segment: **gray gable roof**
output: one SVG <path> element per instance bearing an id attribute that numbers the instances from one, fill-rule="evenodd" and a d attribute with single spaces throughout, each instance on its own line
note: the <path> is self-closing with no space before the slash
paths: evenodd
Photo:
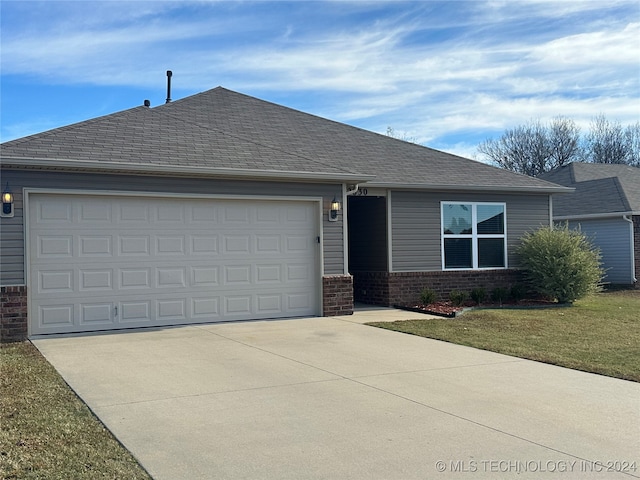
<path id="1" fill-rule="evenodd" d="M 155 173 L 269 177 L 296 179 L 322 178 L 354 183 L 368 181 L 373 185 L 401 188 L 413 188 L 552 192 L 566 189 L 545 181 L 510 172 L 481 163 L 308 114 L 218 87 L 208 91 L 153 108 L 139 107 L 3 143 L 0 150 L 3 165 L 76 169 L 101 169 Z"/>
<path id="2" fill-rule="evenodd" d="M 576 189 L 574 194 L 554 198 L 554 216 L 561 217 L 571 217 L 589 215 L 624 213 L 640 214 L 640 168 L 619 164 L 598 164 L 575 162 L 538 176 L 540 178 Z"/>

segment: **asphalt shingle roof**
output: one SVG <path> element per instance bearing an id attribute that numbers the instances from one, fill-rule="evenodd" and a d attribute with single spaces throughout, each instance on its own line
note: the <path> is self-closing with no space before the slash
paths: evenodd
<path id="1" fill-rule="evenodd" d="M 619 164 L 598 164 L 575 162 L 538 176 L 541 178 L 562 185 L 575 188 L 575 193 L 554 198 L 554 215 L 564 217 L 586 215 L 635 212 L 640 215 L 640 168 Z"/>
<path id="2" fill-rule="evenodd" d="M 212 174 L 221 169 L 242 170 L 256 174 L 261 172 L 286 173 L 291 177 L 319 174 L 341 178 L 371 179 L 371 185 L 400 186 L 422 188 L 447 188 L 550 191 L 561 188 L 543 180 L 512 173 L 492 166 L 315 116 L 218 87 L 211 90 L 152 108 L 142 106 L 3 143 L 0 151 L 4 165 L 19 164 L 44 165 L 59 161 L 80 161 L 84 167 L 103 166 L 113 170 L 119 166 L 145 166 L 147 171 L 156 167 L 158 171 L 178 167 L 195 167 Z"/>

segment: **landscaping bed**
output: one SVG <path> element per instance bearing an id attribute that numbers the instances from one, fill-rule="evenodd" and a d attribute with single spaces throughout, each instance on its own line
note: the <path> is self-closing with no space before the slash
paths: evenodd
<path id="1" fill-rule="evenodd" d="M 461 305 L 455 305 L 450 301 L 440 301 L 427 304 L 399 305 L 394 305 L 395 308 L 414 312 L 440 316 L 446 318 L 454 318 L 469 310 L 483 308 L 493 309 L 498 308 L 537 308 L 566 306 L 569 304 L 560 304 L 556 302 L 545 300 L 529 299 L 531 300 L 507 301 L 501 303 L 495 302 L 484 302 L 479 304 L 469 301 L 465 302 Z"/>

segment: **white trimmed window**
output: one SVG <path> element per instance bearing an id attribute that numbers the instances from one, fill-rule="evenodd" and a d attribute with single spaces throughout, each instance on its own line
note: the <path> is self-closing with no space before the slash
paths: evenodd
<path id="1" fill-rule="evenodd" d="M 444 270 L 463 269 L 492 269 L 507 268 L 506 219 L 506 203 L 449 202 L 441 202 L 442 265 Z"/>

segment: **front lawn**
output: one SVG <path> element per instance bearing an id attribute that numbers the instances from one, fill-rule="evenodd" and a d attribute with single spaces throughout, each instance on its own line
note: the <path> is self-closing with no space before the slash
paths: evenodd
<path id="1" fill-rule="evenodd" d="M 470 311 L 454 319 L 430 319 L 369 324 L 378 327 L 431 338 L 599 374 L 640 382 L 640 290 L 623 290 L 595 294 L 577 302 L 573 306 L 541 309 L 481 309 Z"/>
<path id="2" fill-rule="evenodd" d="M 28 342 L 2 345 L 0 349 L 0 479 L 151 479 L 125 448 L 121 445 L 73 392 L 33 345 Z"/>

